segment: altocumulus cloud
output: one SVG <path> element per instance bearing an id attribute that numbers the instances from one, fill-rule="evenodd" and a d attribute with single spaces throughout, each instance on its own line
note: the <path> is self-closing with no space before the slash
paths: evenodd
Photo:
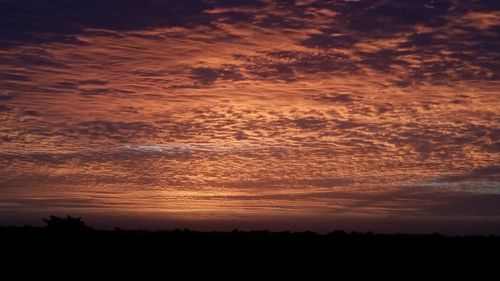
<path id="1" fill-rule="evenodd" d="M 360 216 L 417 216 L 428 219 L 472 216 L 488 222 L 498 216 L 497 199 L 500 119 L 498 92 L 500 7 L 493 1 L 288 1 L 66 1 L 8 0 L 0 2 L 0 183 L 9 195 L 1 204 L 6 211 L 20 207 L 47 210 L 51 206 L 67 208 L 114 210 L 133 209 L 169 213 L 215 211 L 225 220 L 258 212 L 293 216 L 306 212 L 323 219 L 353 212 Z M 106 190 L 108 195 L 88 201 L 79 199 Z M 43 199 L 48 191 L 58 198 Z"/>

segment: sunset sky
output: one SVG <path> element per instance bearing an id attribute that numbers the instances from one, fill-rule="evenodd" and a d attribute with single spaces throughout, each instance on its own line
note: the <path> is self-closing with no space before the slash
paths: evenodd
<path id="1" fill-rule="evenodd" d="M 310 230 L 323 232 L 337 229 L 390 232 L 500 233 L 500 1 L 416 0 L 399 1 L 341 0 L 326 1 L 304 0 L 181 0 L 0 0 L 0 225 L 36 223 L 49 214 L 82 216 L 90 225 L 156 228 Z"/>

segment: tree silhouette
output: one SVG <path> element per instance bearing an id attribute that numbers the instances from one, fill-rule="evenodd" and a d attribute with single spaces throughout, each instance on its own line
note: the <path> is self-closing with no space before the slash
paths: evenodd
<path id="1" fill-rule="evenodd" d="M 42 219 L 46 224 L 46 228 L 51 230 L 64 231 L 68 231 L 75 232 L 79 231 L 90 230 L 91 228 L 89 227 L 83 222 L 81 217 L 75 217 L 67 216 L 64 218 L 59 217 L 55 216 L 50 216 L 49 219 Z"/>

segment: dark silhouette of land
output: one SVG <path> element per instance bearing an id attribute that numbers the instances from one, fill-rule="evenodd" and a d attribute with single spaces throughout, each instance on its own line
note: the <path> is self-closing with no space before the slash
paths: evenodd
<path id="1" fill-rule="evenodd" d="M 358 258 L 377 257 L 383 254 L 397 255 L 423 254 L 430 258 L 438 256 L 465 256 L 469 258 L 487 253 L 496 254 L 500 252 L 500 236 L 446 236 L 438 234 L 420 235 L 398 234 L 383 234 L 336 231 L 326 234 L 319 234 L 312 232 L 281 232 L 259 231 L 203 232 L 184 229 L 150 231 L 142 230 L 97 230 L 86 225 L 81 218 L 68 217 L 64 218 L 52 216 L 44 220 L 46 227 L 0 227 L 0 238 L 2 249 L 16 251 L 40 253 L 48 252 L 81 253 L 87 252 L 108 254 L 153 253 L 184 253 L 195 251 L 207 253 L 223 253 L 237 255 L 243 253 L 273 252 L 292 256 L 298 253 L 319 253 L 338 256 L 352 256 L 364 254 Z"/>
<path id="2" fill-rule="evenodd" d="M 316 274 L 320 276 L 338 276 L 342 273 L 351 275 L 386 276 L 387 273 L 400 276 L 435 276 L 436 271 L 443 273 L 447 276 L 451 273 L 459 274 L 464 270 L 471 272 L 481 281 L 480 274 L 491 275 L 497 266 L 500 241 L 500 236 L 446 236 L 438 234 L 420 235 L 396 234 L 383 234 L 336 231 L 326 234 L 319 234 L 312 232 L 284 232 L 252 231 L 208 232 L 175 229 L 166 231 L 126 230 L 98 230 L 86 225 L 81 218 L 52 216 L 44 220 L 46 227 L 0 227 L 0 250 L 3 269 L 11 270 L 15 274 L 46 274 L 50 276 L 60 274 L 68 278 L 98 270 L 93 276 L 101 276 L 101 271 L 127 275 L 130 270 L 139 272 L 141 276 L 151 271 L 172 276 L 172 271 L 186 275 L 200 275 L 236 272 L 240 275 L 255 274 L 260 278 L 270 271 L 280 275 L 301 272 L 310 276 Z"/>

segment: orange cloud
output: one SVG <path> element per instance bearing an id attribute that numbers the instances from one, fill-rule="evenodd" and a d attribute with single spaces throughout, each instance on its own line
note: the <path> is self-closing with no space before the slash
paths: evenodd
<path id="1" fill-rule="evenodd" d="M 44 18 L 49 30 L 38 30 L 32 25 L 18 26 L 22 39 L 2 27 L 0 47 L 0 185 L 7 190 L 0 201 L 0 208 L 13 212 L 21 210 L 102 213 L 149 213 L 171 218 L 235 220 L 256 216 L 266 219 L 315 217 L 330 220 L 343 217 L 426 216 L 452 216 L 453 201 L 470 206 L 461 216 L 481 214 L 486 221 L 498 217 L 498 210 L 485 211 L 497 202 L 498 177 L 478 172 L 499 163 L 500 101 L 497 96 L 499 82 L 496 25 L 497 13 L 471 4 L 474 11 L 464 12 L 458 4 L 434 5 L 369 1 L 300 1 L 290 4 L 272 1 L 241 2 L 189 1 L 173 10 L 160 4 L 154 7 L 175 19 L 168 22 L 149 8 L 145 19 L 125 12 L 139 2 L 116 8 L 128 21 L 102 15 L 80 19 L 75 29 L 60 29 Z M 14 4 L 10 21 L 20 21 L 24 13 L 37 13 Z M 77 11 L 63 6 L 64 11 L 81 15 L 94 4 L 90 2 Z M 468 202 L 464 190 L 476 195 Z M 446 201 L 445 194 L 453 194 L 454 198 Z"/>

